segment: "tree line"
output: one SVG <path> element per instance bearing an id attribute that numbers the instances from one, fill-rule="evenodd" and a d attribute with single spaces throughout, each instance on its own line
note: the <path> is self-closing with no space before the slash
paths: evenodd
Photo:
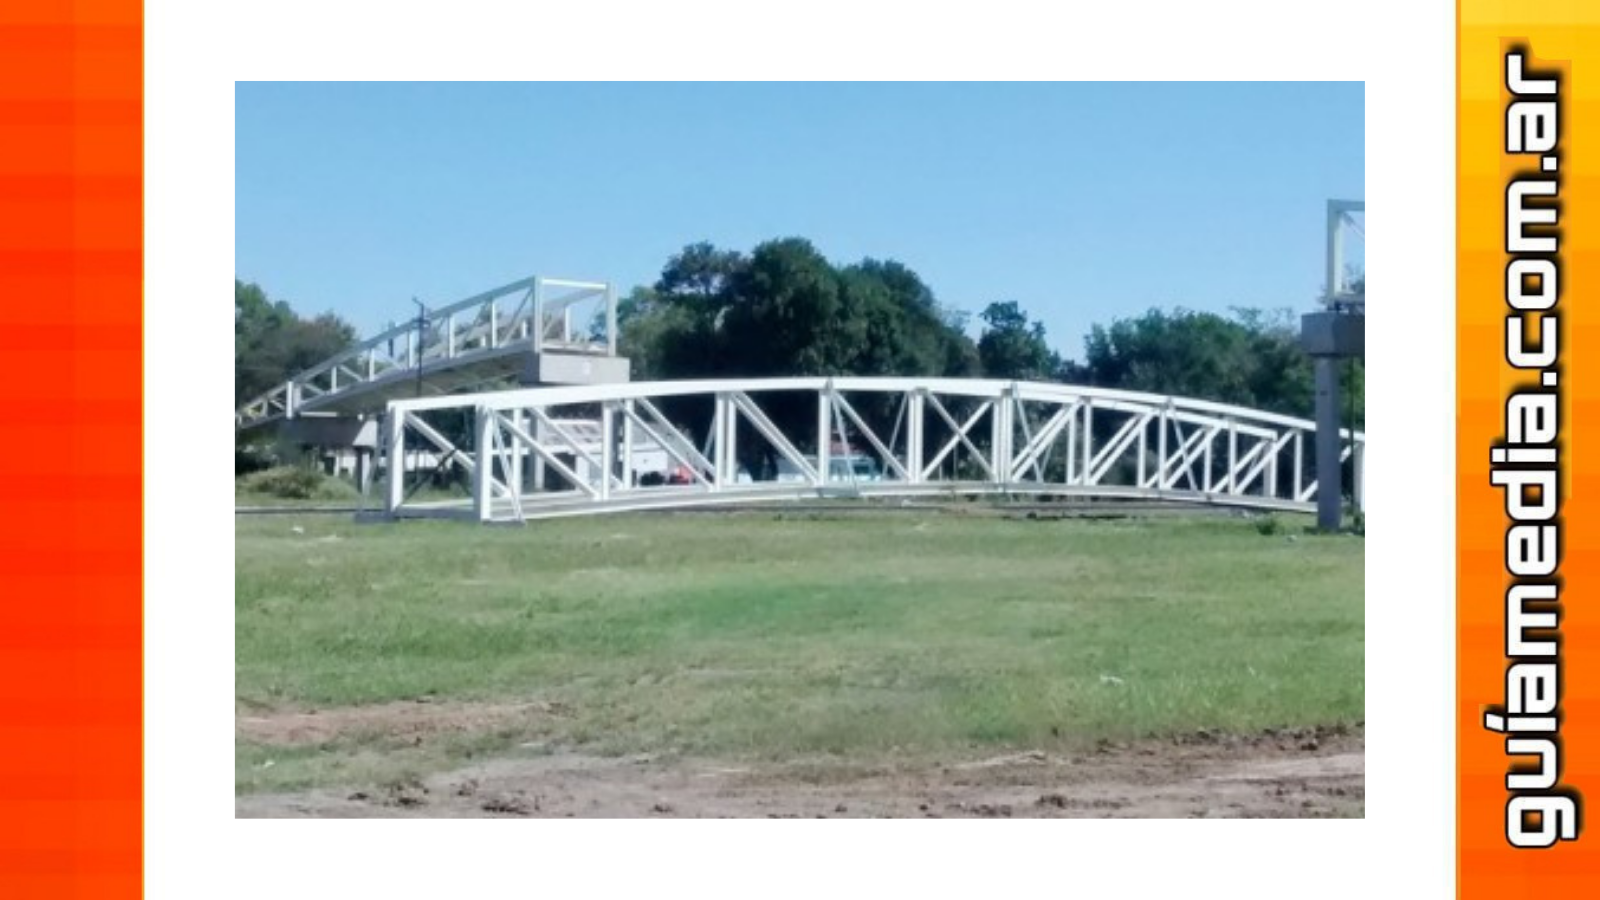
<path id="1" fill-rule="evenodd" d="M 670 258 L 654 286 L 635 288 L 619 307 L 620 344 L 639 380 L 784 375 L 930 375 L 1052 381 L 1180 395 L 1300 416 L 1312 415 L 1313 377 L 1311 362 L 1298 345 L 1298 318 L 1289 310 L 1236 309 L 1229 316 L 1183 309 L 1155 310 L 1093 326 L 1079 359 L 1066 358 L 1050 346 L 1044 326 L 1013 301 L 992 301 L 979 313 L 979 337 L 968 336 L 968 314 L 942 304 L 919 275 L 900 262 L 869 259 L 839 267 L 831 263 L 806 239 L 790 238 L 761 243 L 747 254 L 699 242 Z M 1357 423 L 1361 421 L 1362 372 L 1359 362 L 1352 367 Z"/>
<path id="2" fill-rule="evenodd" d="M 969 314 L 942 303 L 917 272 L 897 261 L 870 259 L 836 266 L 802 237 L 766 241 L 746 252 L 696 242 L 669 258 L 654 285 L 635 287 L 619 304 L 619 352 L 631 358 L 634 380 L 812 375 L 985 377 L 1053 381 L 1181 395 L 1300 416 L 1312 415 L 1312 363 L 1297 345 L 1297 318 L 1289 311 L 1236 310 L 1229 316 L 1183 309 L 1155 310 L 1093 326 L 1079 359 L 1066 358 L 1050 346 L 1044 326 L 1013 301 L 995 300 L 978 312 L 978 337 L 969 336 Z M 235 394 L 241 404 L 352 343 L 356 335 L 351 325 L 332 313 L 302 318 L 283 300 L 271 301 L 259 285 L 236 281 Z M 1351 407 L 1358 428 L 1363 421 L 1364 372 L 1357 361 L 1350 366 Z"/>
<path id="3" fill-rule="evenodd" d="M 356 331 L 350 324 L 331 312 L 308 318 L 300 316 L 283 300 L 272 301 L 259 285 L 235 280 L 235 405 L 242 404 L 282 384 L 291 376 L 322 361 L 347 347 L 356 340 Z"/>

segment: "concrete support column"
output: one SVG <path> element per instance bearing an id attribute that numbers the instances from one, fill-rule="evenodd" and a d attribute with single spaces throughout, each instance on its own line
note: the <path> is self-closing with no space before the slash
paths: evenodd
<path id="1" fill-rule="evenodd" d="M 1315 370 L 1315 413 L 1317 425 L 1315 444 L 1315 463 L 1317 478 L 1318 528 L 1325 530 L 1335 530 L 1342 526 L 1342 474 L 1340 458 L 1342 448 L 1341 425 L 1339 415 L 1340 392 L 1339 363 L 1341 359 L 1364 356 L 1364 314 L 1346 311 L 1330 310 L 1325 312 L 1309 314 L 1302 318 L 1302 346 L 1313 358 Z M 1330 255 L 1337 255 L 1333 226 L 1334 203 L 1330 203 Z M 1330 266 L 1330 277 L 1338 271 Z"/>

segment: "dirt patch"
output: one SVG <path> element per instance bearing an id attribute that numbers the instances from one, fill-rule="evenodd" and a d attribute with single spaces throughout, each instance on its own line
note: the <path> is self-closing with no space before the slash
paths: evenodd
<path id="1" fill-rule="evenodd" d="M 1059 817 L 1319 817 L 1364 815 L 1364 736 L 1358 727 L 1268 733 L 1246 736 L 1202 732 L 1170 740 L 1104 744 L 1079 754 L 1055 754 L 1036 750 L 991 757 L 864 768 L 824 759 L 778 765 L 694 760 L 661 761 L 648 756 L 620 758 L 565 754 L 501 760 L 376 791 L 329 791 L 240 797 L 235 812 L 242 817 L 540 816 L 547 817 L 967 817 L 990 818 Z"/>
<path id="2" fill-rule="evenodd" d="M 563 716 L 568 712 L 561 704 L 548 702 L 509 704 L 439 703 L 413 701 L 336 709 L 244 714 L 236 714 L 236 737 L 269 746 L 315 745 L 345 738 L 357 738 L 378 735 L 398 739 L 426 738 L 448 733 L 476 733 L 525 724 L 536 720 Z"/>

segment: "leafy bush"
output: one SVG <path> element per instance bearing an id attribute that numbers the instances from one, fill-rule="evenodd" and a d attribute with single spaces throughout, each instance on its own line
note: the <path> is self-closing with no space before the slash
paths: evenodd
<path id="1" fill-rule="evenodd" d="M 236 477 L 250 474 L 272 468 L 275 461 L 270 452 L 254 447 L 236 446 L 235 453 L 235 473 Z"/>
<path id="2" fill-rule="evenodd" d="M 1282 524 L 1276 516 L 1270 514 L 1256 518 L 1255 525 L 1256 529 L 1261 535 L 1269 536 L 1278 534 L 1282 529 Z"/>
<path id="3" fill-rule="evenodd" d="M 238 479 L 238 487 L 241 492 L 259 494 L 285 499 L 318 499 L 329 500 L 350 498 L 356 494 L 354 488 L 343 481 L 310 469 L 298 467 L 276 467 L 244 476 Z"/>

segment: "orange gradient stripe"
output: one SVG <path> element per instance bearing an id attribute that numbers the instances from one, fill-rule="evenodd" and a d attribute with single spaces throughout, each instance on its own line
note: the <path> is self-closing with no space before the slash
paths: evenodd
<path id="1" fill-rule="evenodd" d="M 131 0 L 0 3 L 0 366 L 0 454 L 4 460 L 0 515 L 0 854 L 0 898 L 136 897 L 142 894 L 142 402 L 142 7 Z"/>
<path id="2" fill-rule="evenodd" d="M 1458 4 L 1457 171 L 1457 696 L 1457 857 L 1458 897 L 1487 898 L 1591 896 L 1600 882 L 1600 683 L 1600 546 L 1600 440 L 1600 382 L 1600 293 L 1600 166 L 1600 5 L 1569 2 L 1517 3 L 1463 0 Z M 1490 485 L 1489 447 L 1505 434 L 1504 399 L 1514 386 L 1533 382 L 1505 364 L 1505 190 L 1514 173 L 1536 167 L 1537 157 L 1504 154 L 1506 93 L 1503 54 L 1512 43 L 1526 43 L 1538 68 L 1562 71 L 1559 158 L 1563 266 L 1560 298 L 1563 483 L 1562 605 L 1562 782 L 1585 796 L 1579 839 L 1538 850 L 1513 848 L 1505 839 L 1506 773 L 1505 737 L 1482 728 L 1483 709 L 1505 698 L 1505 531 L 1504 492 Z"/>

